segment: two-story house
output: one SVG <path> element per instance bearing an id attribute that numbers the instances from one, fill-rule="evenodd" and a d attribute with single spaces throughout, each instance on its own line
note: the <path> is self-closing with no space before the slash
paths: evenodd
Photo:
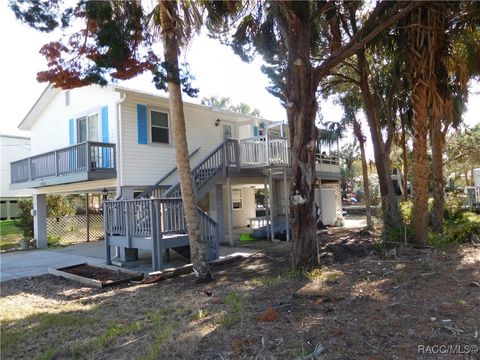
<path id="1" fill-rule="evenodd" d="M 48 86 L 18 127 L 31 132 L 31 156 L 11 164 L 11 188 L 34 188 L 34 219 L 36 245 L 41 248 L 47 246 L 46 205 L 46 193 L 109 193 L 104 209 L 105 239 L 107 250 L 107 263 L 110 263 L 110 247 L 115 248 L 121 260 L 134 259 L 138 247 L 152 250 L 153 267 L 157 269 L 161 267 L 161 254 L 164 249 L 175 248 L 180 251 L 188 244 L 175 162 L 175 145 L 172 137 L 168 98 L 109 84 L 105 87 L 89 86 L 71 90 L 61 90 Z M 235 229 L 264 224 L 272 238 L 278 227 L 288 228 L 288 179 L 290 175 L 290 156 L 288 140 L 288 128 L 285 124 L 242 114 L 224 111 L 197 104 L 185 103 L 186 126 L 193 180 L 198 201 L 202 232 L 209 244 L 212 258 L 216 256 L 218 243 L 223 242 L 234 244 L 238 235 Z M 317 173 L 323 223 L 332 224 L 341 213 L 338 158 L 319 147 Z M 257 189 L 268 189 L 266 213 L 257 217 L 255 194 Z"/>

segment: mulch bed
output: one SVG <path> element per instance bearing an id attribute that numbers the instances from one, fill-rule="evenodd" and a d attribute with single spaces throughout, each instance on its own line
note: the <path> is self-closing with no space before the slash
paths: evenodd
<path id="1" fill-rule="evenodd" d="M 131 274 L 92 266 L 87 264 L 82 264 L 71 267 L 60 269 L 61 271 L 76 275 L 83 277 L 100 281 L 104 285 L 127 281 L 135 277 Z"/>

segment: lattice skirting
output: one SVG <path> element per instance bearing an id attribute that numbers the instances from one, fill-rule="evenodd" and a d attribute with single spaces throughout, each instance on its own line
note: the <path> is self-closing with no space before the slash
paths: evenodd
<path id="1" fill-rule="evenodd" d="M 333 188 L 335 189 L 336 203 L 336 212 L 337 216 L 343 215 L 342 214 L 342 209 L 341 192 L 341 188 L 339 183 L 327 183 L 320 186 L 323 188 Z"/>
<path id="2" fill-rule="evenodd" d="M 58 238 L 63 241 L 70 242 L 80 242 L 87 241 L 87 215 L 75 215 L 77 216 L 54 218 L 47 218 L 47 233 L 49 237 Z M 89 217 L 89 240 L 99 240 L 104 238 L 103 219 L 103 214 L 91 214 Z"/>

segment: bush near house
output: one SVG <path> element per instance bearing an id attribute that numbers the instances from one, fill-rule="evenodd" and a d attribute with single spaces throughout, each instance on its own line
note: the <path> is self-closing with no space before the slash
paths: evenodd
<path id="1" fill-rule="evenodd" d="M 23 237 L 28 238 L 33 238 L 34 234 L 33 218 L 31 214 L 31 210 L 33 209 L 33 203 L 31 199 L 23 199 L 18 201 L 19 215 L 18 219 L 15 221 L 15 225 L 22 230 Z"/>

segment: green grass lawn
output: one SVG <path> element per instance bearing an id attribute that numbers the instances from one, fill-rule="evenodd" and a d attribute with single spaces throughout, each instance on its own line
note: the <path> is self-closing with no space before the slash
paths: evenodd
<path id="1" fill-rule="evenodd" d="M 14 220 L 4 220 L 0 222 L 0 250 L 6 250 L 17 247 L 18 243 L 22 237 L 22 233 L 21 229 L 16 226 Z"/>

